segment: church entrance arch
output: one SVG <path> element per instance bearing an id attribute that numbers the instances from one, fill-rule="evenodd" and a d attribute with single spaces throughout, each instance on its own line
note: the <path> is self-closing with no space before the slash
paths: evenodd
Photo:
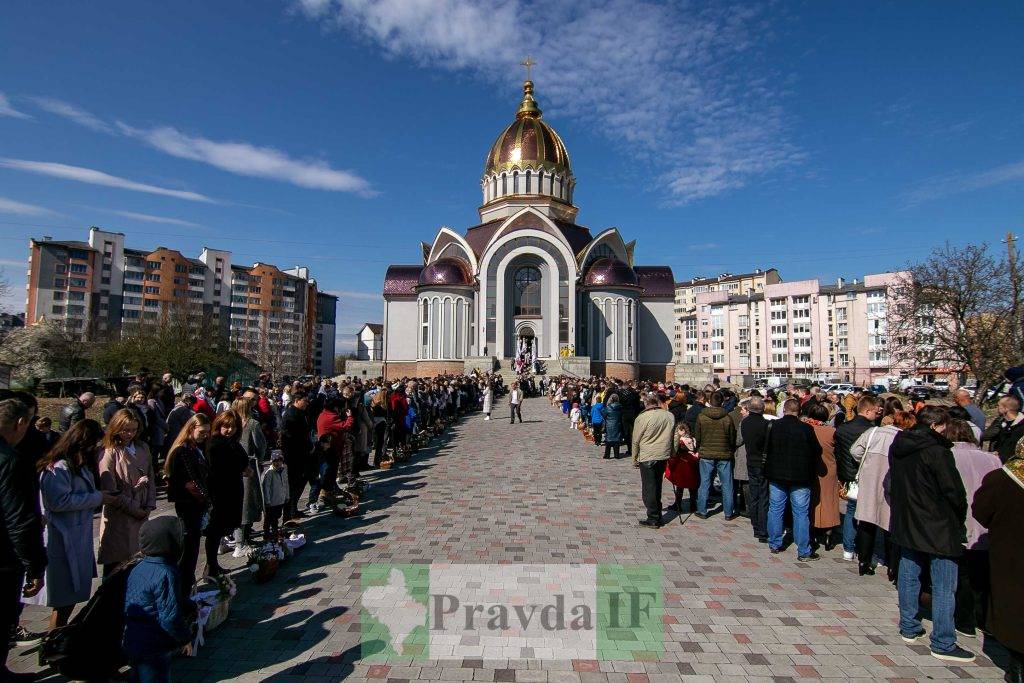
<path id="1" fill-rule="evenodd" d="M 516 327 L 516 348 L 515 359 L 523 358 L 529 365 L 538 357 L 537 352 L 539 348 L 539 338 L 533 321 L 520 321 Z"/>

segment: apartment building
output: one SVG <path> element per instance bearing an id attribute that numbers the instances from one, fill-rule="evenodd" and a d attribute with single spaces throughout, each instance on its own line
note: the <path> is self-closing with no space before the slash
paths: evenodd
<path id="1" fill-rule="evenodd" d="M 887 311 L 891 301 L 890 288 L 901 275 L 893 273 L 866 275 L 863 280 L 843 281 L 823 285 L 817 279 L 788 282 L 764 283 L 762 292 L 730 293 L 726 288 L 696 294 L 694 312 L 679 319 L 683 363 L 708 363 L 720 376 L 752 375 L 756 377 L 780 376 L 836 378 L 858 384 L 869 384 L 882 377 L 899 375 L 902 368 L 893 367 L 888 354 Z"/>
<path id="2" fill-rule="evenodd" d="M 85 339 L 121 334 L 123 327 L 138 323 L 156 322 L 174 314 L 210 327 L 233 348 L 268 371 L 280 374 L 298 374 L 332 366 L 336 299 L 326 294 L 322 300 L 307 267 L 284 271 L 263 262 L 248 266 L 232 263 L 231 251 L 204 248 L 198 258 L 191 258 L 174 249 L 160 246 L 148 251 L 125 247 L 125 234 L 92 227 L 87 242 L 54 240 L 48 237 L 30 240 L 26 309 L 26 321 L 56 320 Z M 317 339 L 329 336 L 330 364 L 317 357 Z M 321 356 L 327 342 L 319 343 Z"/>
<path id="3" fill-rule="evenodd" d="M 684 358 L 683 328 L 685 319 L 694 315 L 697 307 L 696 296 L 701 293 L 722 291 L 732 295 L 757 294 L 763 292 L 766 285 L 780 283 L 781 279 L 777 269 L 771 268 L 766 270 L 756 269 L 751 273 L 737 274 L 724 273 L 714 277 L 694 277 L 687 281 L 675 283 L 675 300 L 674 313 L 677 320 L 674 341 L 674 359 L 678 362 Z"/>

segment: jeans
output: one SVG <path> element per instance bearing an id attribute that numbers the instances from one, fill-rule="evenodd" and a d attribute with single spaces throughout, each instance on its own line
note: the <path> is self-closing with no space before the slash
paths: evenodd
<path id="1" fill-rule="evenodd" d="M 514 424 L 517 416 L 521 424 L 522 422 L 521 404 L 510 404 L 510 413 L 511 423 Z"/>
<path id="2" fill-rule="evenodd" d="M 170 681 L 170 673 L 172 658 L 172 653 L 155 655 L 130 662 L 132 671 L 132 679 L 140 683 L 165 683 Z"/>
<path id="3" fill-rule="evenodd" d="M 726 518 L 734 517 L 733 466 L 732 460 L 714 460 L 702 458 L 699 461 L 700 483 L 697 502 L 699 514 L 706 515 L 708 498 L 714 475 L 717 474 L 722 487 L 723 511 Z"/>
<path id="4" fill-rule="evenodd" d="M 648 520 L 660 525 L 662 521 L 662 489 L 666 464 L 665 460 L 639 462 L 639 466 L 641 477 L 642 497 L 646 510 Z"/>
<path id="5" fill-rule="evenodd" d="M 784 537 L 784 526 L 783 519 L 787 501 L 791 505 L 793 522 L 793 535 L 798 551 L 798 556 L 805 557 L 811 555 L 809 508 L 811 493 L 810 487 L 773 482 L 769 482 L 768 540 L 770 549 L 781 549 Z"/>
<path id="6" fill-rule="evenodd" d="M 909 636 L 922 632 L 923 628 L 921 620 L 917 617 L 921 584 L 920 577 L 926 562 L 930 565 L 932 588 L 932 598 L 931 615 L 932 619 L 931 646 L 932 651 L 943 653 L 951 651 L 956 645 L 956 639 L 954 622 L 955 602 L 954 596 L 958 577 L 957 559 L 937 556 L 901 547 L 901 558 L 897 585 L 900 616 L 899 627 L 902 635 Z"/>
<path id="7" fill-rule="evenodd" d="M 749 479 L 747 507 L 750 514 L 750 519 L 755 537 L 764 538 L 768 536 L 767 527 L 769 500 L 768 483 L 763 474 L 763 469 L 759 467 L 751 467 L 748 461 L 748 471 Z"/>
<path id="8" fill-rule="evenodd" d="M 845 552 L 852 553 L 856 552 L 856 525 L 855 514 L 857 502 L 855 498 L 847 500 L 847 511 L 842 517 L 842 530 L 843 548 Z M 870 555 L 865 561 L 870 561 Z"/>

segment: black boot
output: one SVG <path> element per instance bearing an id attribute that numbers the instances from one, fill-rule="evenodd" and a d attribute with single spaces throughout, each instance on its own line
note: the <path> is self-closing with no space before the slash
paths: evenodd
<path id="1" fill-rule="evenodd" d="M 866 562 L 859 562 L 859 575 L 863 576 L 867 575 L 872 577 L 875 573 L 875 571 L 871 564 L 870 560 Z"/>

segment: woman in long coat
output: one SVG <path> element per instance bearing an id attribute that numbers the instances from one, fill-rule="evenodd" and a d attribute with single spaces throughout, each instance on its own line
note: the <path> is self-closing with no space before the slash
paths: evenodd
<path id="1" fill-rule="evenodd" d="M 834 442 L 835 428 L 824 423 L 830 418 L 829 410 L 820 403 L 813 403 L 807 409 L 807 414 L 804 421 L 810 424 L 821 447 L 821 455 L 816 468 L 817 480 L 812 489 L 812 497 L 811 526 L 824 536 L 824 545 L 828 551 L 835 546 L 834 531 L 840 524 L 837 469 L 834 453 Z"/>
<path id="2" fill-rule="evenodd" d="M 493 396 L 493 390 L 489 381 L 483 389 L 483 398 L 482 411 L 484 414 L 486 420 L 490 420 L 492 410 Z"/>
<path id="3" fill-rule="evenodd" d="M 252 526 L 263 518 L 263 498 L 258 474 L 269 460 L 268 446 L 260 422 L 254 415 L 254 406 L 252 400 L 241 398 L 233 402 L 232 409 L 241 422 L 241 431 L 239 442 L 248 457 L 248 467 L 253 475 L 244 477 L 243 498 L 241 514 L 241 522 L 235 533 L 236 546 L 233 557 L 245 557 L 251 542 Z"/>
<path id="4" fill-rule="evenodd" d="M 249 459 L 239 442 L 242 430 L 239 417 L 231 410 L 217 416 L 211 427 L 211 438 L 206 454 L 209 467 L 208 484 L 211 506 L 209 523 L 207 528 L 205 545 L 208 572 L 211 577 L 224 573 L 218 562 L 218 552 L 221 539 L 230 534 L 241 525 L 244 494 L 243 478 L 247 475 L 251 477 L 253 473 L 249 468 Z"/>
<path id="5" fill-rule="evenodd" d="M 619 458 L 621 445 L 623 441 L 622 420 L 622 411 L 618 394 L 612 394 L 608 399 L 604 409 L 604 432 L 605 448 L 604 459 L 610 458 L 613 450 L 616 459 Z"/>
<path id="6" fill-rule="evenodd" d="M 99 462 L 100 490 L 117 498 L 116 503 L 108 503 L 103 506 L 100 531 L 98 562 L 104 566 L 104 577 L 121 563 L 135 555 L 139 549 L 139 530 L 156 506 L 156 492 L 154 468 L 149 448 L 140 438 L 141 425 L 134 410 L 121 409 L 112 417 L 103 440 L 104 450 Z"/>
<path id="7" fill-rule="evenodd" d="M 50 622 L 51 629 L 66 625 L 75 606 L 90 599 L 92 579 L 97 575 L 94 548 L 93 512 L 100 504 L 116 504 L 116 497 L 101 492 L 97 487 L 88 463 L 93 462 L 103 432 L 96 420 L 86 419 L 72 426 L 40 463 L 40 486 L 46 529 L 46 548 L 48 561 L 43 590 L 28 602 L 53 607 Z"/>
<path id="8" fill-rule="evenodd" d="M 987 628 L 1012 654 L 1010 681 L 1024 681 L 1024 623 L 1020 609 L 1024 602 L 1024 543 L 1020 542 L 1024 534 L 1024 439 L 1017 444 L 1015 453 L 1001 468 L 986 475 L 973 500 L 972 513 L 975 519 L 988 529 L 990 569 L 990 591 Z"/>

